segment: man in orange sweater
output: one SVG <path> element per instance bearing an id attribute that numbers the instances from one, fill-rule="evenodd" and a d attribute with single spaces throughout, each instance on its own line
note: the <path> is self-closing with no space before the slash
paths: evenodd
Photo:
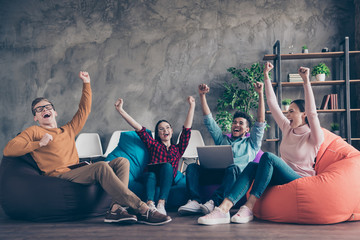
<path id="1" fill-rule="evenodd" d="M 91 111 L 91 96 L 90 75 L 86 72 L 80 72 L 79 76 L 83 83 L 82 95 L 78 110 L 70 122 L 59 128 L 56 120 L 57 114 L 53 104 L 48 100 L 44 98 L 36 98 L 32 103 L 31 109 L 34 116 L 34 120 L 38 122 L 39 126 L 32 126 L 26 129 L 8 143 L 3 152 L 4 156 L 15 157 L 24 155 L 30 153 L 44 175 L 62 178 L 77 183 L 88 184 L 98 182 L 108 194 L 112 196 L 113 202 L 105 218 L 104 222 L 120 222 L 127 223 L 138 222 L 153 225 L 160 225 L 171 221 L 171 218 L 151 209 L 132 192 L 128 189 L 129 171 L 130 164 L 126 158 L 119 158 L 115 159 L 109 163 L 103 162 L 99 162 L 70 170 L 69 166 L 78 164 L 79 160 L 75 144 L 75 137 L 82 129 Z M 139 215 L 130 215 L 123 206 L 128 206 L 135 210 Z"/>

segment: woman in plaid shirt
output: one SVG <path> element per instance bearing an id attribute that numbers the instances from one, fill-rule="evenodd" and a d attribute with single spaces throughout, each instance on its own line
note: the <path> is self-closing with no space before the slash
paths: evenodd
<path id="1" fill-rule="evenodd" d="M 191 95 L 187 99 L 189 105 L 189 109 L 178 144 L 172 144 L 173 129 L 168 121 L 164 120 L 160 120 L 155 127 L 155 140 L 146 130 L 146 128 L 141 125 L 132 118 L 123 108 L 124 101 L 120 98 L 116 101 L 115 106 L 120 114 L 135 130 L 148 149 L 150 154 L 150 159 L 145 177 L 147 198 L 148 207 L 155 208 L 154 198 L 156 185 L 160 185 L 160 192 L 159 199 L 156 209 L 166 216 L 165 203 L 169 194 L 172 183 L 177 173 L 179 161 L 186 149 L 190 138 L 195 106 L 195 100 Z"/>

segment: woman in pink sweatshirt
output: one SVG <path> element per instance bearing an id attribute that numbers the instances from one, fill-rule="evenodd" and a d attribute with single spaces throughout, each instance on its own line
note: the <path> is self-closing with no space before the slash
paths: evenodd
<path id="1" fill-rule="evenodd" d="M 215 208 L 214 211 L 198 219 L 198 223 L 208 225 L 221 224 L 233 222 L 236 223 L 247 223 L 253 219 L 253 215 L 252 210 L 255 203 L 261 196 L 268 186 L 279 185 L 285 184 L 302 177 L 315 176 L 314 161 L 319 149 L 324 139 L 317 113 L 314 97 L 309 78 L 310 68 L 300 67 L 298 71 L 304 82 L 304 86 L 305 100 L 296 100 L 291 103 L 286 117 L 282 112 L 278 104 L 269 76 L 269 71 L 273 69 L 273 65 L 267 61 L 264 70 L 265 93 L 268 105 L 274 119 L 282 132 L 282 141 L 280 145 L 280 157 L 268 152 L 263 154 L 259 164 L 253 163 L 249 163 L 240 176 L 230 192 L 220 206 Z M 246 194 L 254 179 L 254 183 L 249 198 L 234 216 L 230 217 L 229 210 Z"/>

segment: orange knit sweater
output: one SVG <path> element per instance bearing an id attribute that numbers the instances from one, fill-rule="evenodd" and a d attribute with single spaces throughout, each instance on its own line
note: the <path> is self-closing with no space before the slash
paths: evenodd
<path id="1" fill-rule="evenodd" d="M 4 156 L 11 156 L 9 157 L 21 156 L 25 154 L 30 153 L 36 162 L 38 166 L 44 175 L 53 176 L 66 172 L 70 170 L 67 166 L 75 164 L 79 162 L 77 151 L 75 144 L 75 137 L 82 129 L 91 111 L 91 98 L 92 94 L 91 90 L 90 83 L 84 83 L 79 108 L 72 120 L 62 127 L 50 129 L 37 126 L 32 126 L 23 131 L 17 136 L 8 142 L 3 152 Z M 53 139 L 46 147 L 40 147 L 39 142 L 45 133 L 52 135 Z"/>

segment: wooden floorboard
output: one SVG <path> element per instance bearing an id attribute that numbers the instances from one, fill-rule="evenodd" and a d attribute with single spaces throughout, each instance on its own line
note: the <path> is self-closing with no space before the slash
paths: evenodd
<path id="1" fill-rule="evenodd" d="M 264 221 L 256 219 L 252 222 L 245 224 L 230 224 L 211 226 L 202 226 L 197 224 L 197 218 L 200 216 L 179 216 L 175 211 L 168 214 L 173 218 L 171 223 L 161 226 L 150 226 L 141 224 L 125 225 L 103 223 L 103 217 L 95 218 L 72 222 L 48 223 L 37 223 L 12 220 L 2 214 L 0 217 L 0 240 L 15 239 L 40 239 L 53 240 L 62 239 L 67 240 L 78 239 L 82 240 L 97 239 L 167 239 L 173 240 L 180 239 L 275 239 L 302 239 L 324 239 L 328 240 L 333 239 L 360 239 L 360 222 L 350 222 L 328 225 L 305 225 L 276 223 Z"/>

